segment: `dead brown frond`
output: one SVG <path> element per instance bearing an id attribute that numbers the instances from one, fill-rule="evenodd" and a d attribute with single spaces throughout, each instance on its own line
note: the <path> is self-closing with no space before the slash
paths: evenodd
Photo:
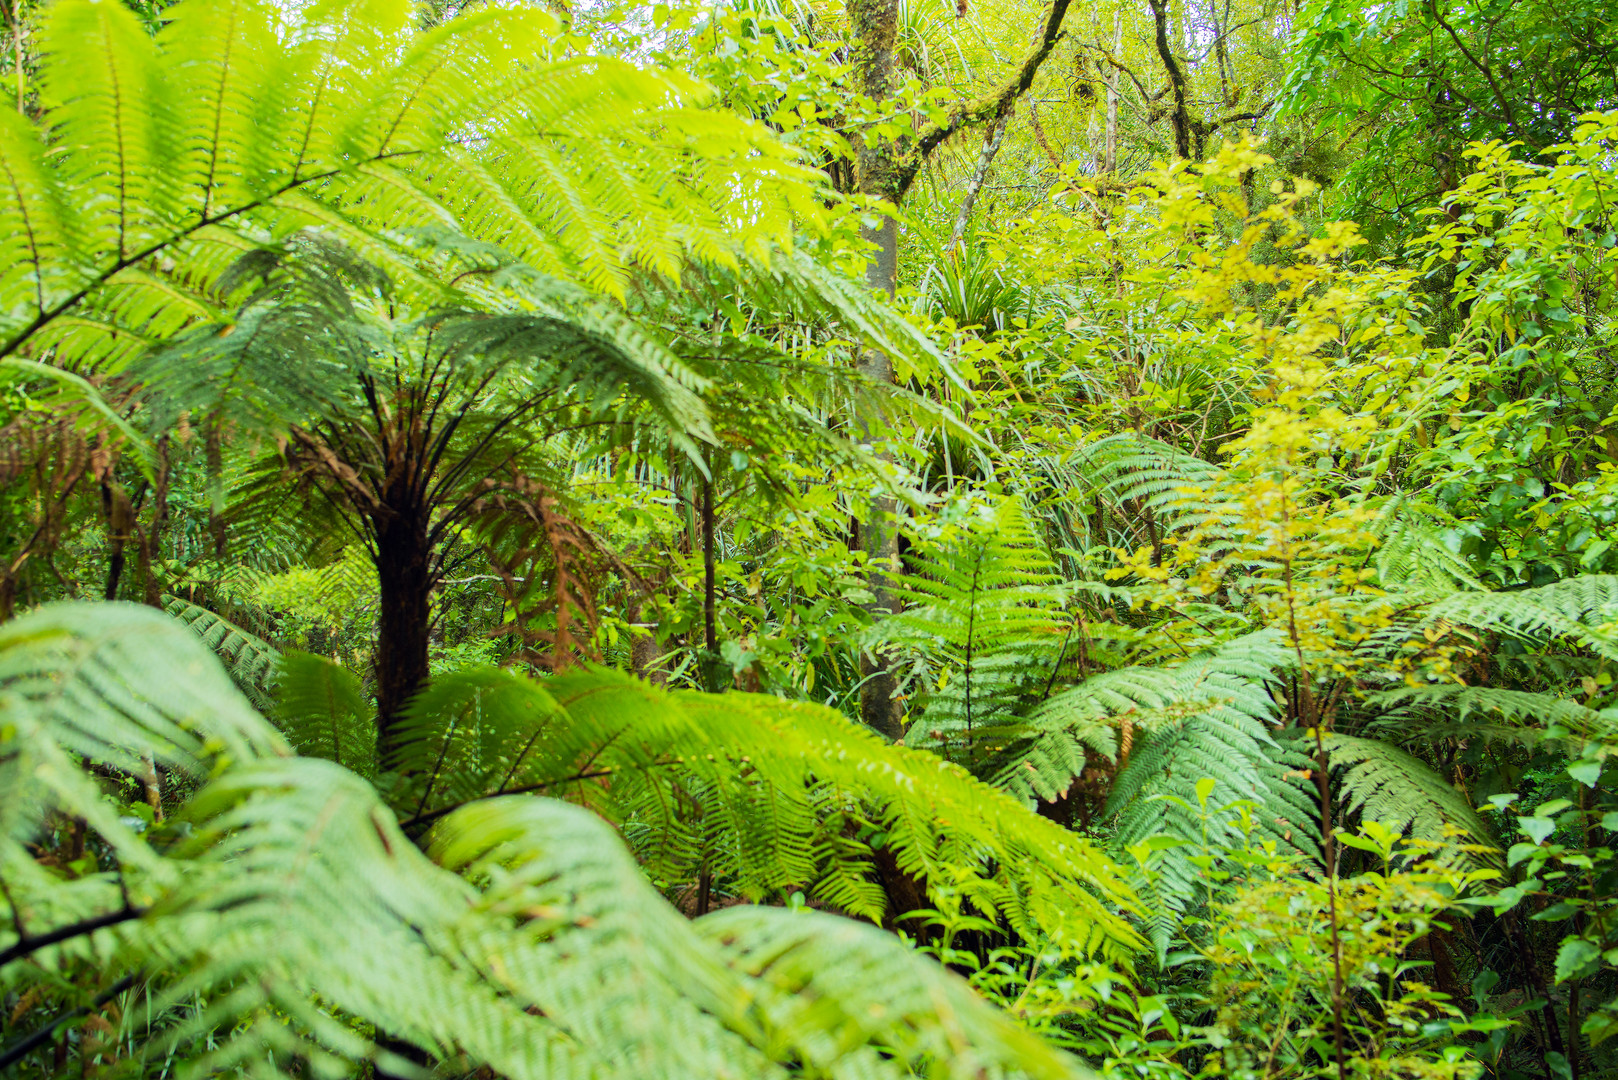
<path id="1" fill-rule="evenodd" d="M 484 480 L 484 493 L 473 503 L 473 517 L 485 553 L 498 576 L 513 618 L 494 633 L 518 636 L 524 647 L 518 659 L 556 671 L 586 659 L 600 659 L 593 639 L 598 620 L 596 597 L 608 576 L 615 574 L 639 592 L 639 580 L 632 570 L 568 513 L 555 494 L 535 479 L 519 472 L 503 480 Z"/>

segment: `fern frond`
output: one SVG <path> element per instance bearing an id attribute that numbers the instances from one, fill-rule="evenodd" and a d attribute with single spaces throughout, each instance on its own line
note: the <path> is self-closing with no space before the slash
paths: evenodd
<path id="1" fill-rule="evenodd" d="M 99 929 L 30 952 L 49 961 L 115 957 L 112 969 L 164 972 L 151 988 L 156 1006 L 191 1003 L 176 1025 L 144 1042 L 137 1031 L 126 1048 L 138 1065 L 182 1058 L 197 1071 L 287 1069 L 310 1062 L 340 1072 L 366 1060 L 401 1066 L 360 1032 L 384 1030 L 440 1058 L 522 1080 L 780 1076 L 1084 1077 L 1081 1064 L 1046 1046 L 975 996 L 959 978 L 880 931 L 821 914 L 736 909 L 693 925 L 658 897 L 609 825 L 578 808 L 543 799 L 511 797 L 467 805 L 436 824 L 425 855 L 406 838 L 369 784 L 333 763 L 289 756 L 190 630 L 150 609 L 133 605 L 71 604 L 42 608 L 0 629 L 0 697 L 6 736 L 0 744 L 0 863 L 7 873 L 6 914 L 18 903 L 34 918 L 97 917 Z M 74 756 L 117 767 L 148 756 L 214 778 L 177 813 L 186 826 L 155 847 L 123 825 Z M 23 847 L 51 807 L 82 815 L 118 856 L 118 872 L 70 882 L 40 871 Z M 0 922 L 0 946 L 20 945 L 9 918 Z"/>
<path id="2" fill-rule="evenodd" d="M 1618 659 L 1618 640 L 1598 627 L 1618 609 L 1618 576 L 1586 574 L 1566 579 L 1547 586 L 1510 592 L 1460 593 L 1431 604 L 1422 622 L 1427 625 L 1449 622 L 1503 633 L 1526 640 L 1566 637 L 1610 659 Z"/>
<path id="3" fill-rule="evenodd" d="M 813 912 L 740 905 L 697 920 L 696 932 L 722 946 L 729 962 L 783 994 L 765 1007 L 766 1023 L 773 1036 L 796 1048 L 811 1069 L 878 1069 L 883 1064 L 874 1047 L 882 1047 L 922 1076 L 967 1077 L 1010 1075 L 1032 1077 L 1081 1077 L 1093 1074 L 1078 1061 L 1048 1046 L 1004 1015 L 987 1010 L 963 982 L 919 958 L 914 951 L 875 928 Z M 833 1046 L 863 1046 L 842 1063 L 835 1060 Z M 823 1042 L 826 1027 L 842 1033 L 834 1043 Z M 955 1039 L 939 1039 L 941 1031 L 957 1031 Z M 845 957 L 860 957 L 858 963 L 839 962 Z"/>
<path id="4" fill-rule="evenodd" d="M 234 681 L 260 711 L 268 710 L 270 704 L 269 687 L 274 680 L 275 669 L 282 659 L 281 653 L 267 642 L 232 623 L 216 613 L 178 597 L 168 596 L 164 601 L 165 611 L 195 632 L 210 649 L 226 663 Z"/>
<path id="5" fill-rule="evenodd" d="M 1453 593 L 1458 590 L 1483 591 L 1487 588 L 1474 574 L 1464 558 L 1454 550 L 1449 541 L 1407 495 L 1392 499 L 1378 514 L 1369 530 L 1379 543 L 1373 559 L 1382 588 L 1403 593 L 1424 595 Z"/>
<path id="6" fill-rule="evenodd" d="M 274 671 L 274 705 L 271 716 L 299 754 L 330 760 L 368 778 L 377 772 L 375 709 L 360 681 L 350 670 L 327 658 L 293 650 L 281 655 Z"/>
<path id="7" fill-rule="evenodd" d="M 1166 528 L 1191 527 L 1220 512 L 1211 487 L 1221 470 L 1162 441 L 1132 432 L 1123 432 L 1107 436 L 1073 451 L 1073 464 L 1091 480 L 1096 497 L 1121 508 L 1142 507 L 1161 517 Z"/>
<path id="8" fill-rule="evenodd" d="M 1136 939 L 1117 911 L 1133 905 L 1111 862 L 1088 844 L 930 753 L 890 746 L 831 709 L 755 695 L 670 694 L 615 673 L 598 669 L 559 674 L 538 685 L 505 673 L 459 673 L 442 677 L 413 710 L 410 768 L 430 771 L 439 757 L 468 759 L 462 788 L 422 799 L 412 821 L 431 821 L 463 796 L 503 791 L 539 791 L 581 802 L 619 823 L 656 880 L 693 880 L 704 862 L 732 867 L 744 890 L 757 894 L 797 888 L 844 902 L 854 914 L 881 917 L 875 893 L 859 882 L 870 873 L 869 858 L 847 848 L 840 833 L 845 822 L 876 821 L 901 869 L 926 881 L 971 881 L 976 902 L 1023 933 L 1061 927 L 1084 947 L 1115 955 Z"/>
<path id="9" fill-rule="evenodd" d="M 870 637 L 873 645 L 913 656 L 923 682 L 922 709 L 906 736 L 909 743 L 943 750 L 958 746 L 967 752 L 985 739 L 992 748 L 995 735 L 983 733 L 1050 686 L 1070 639 L 1074 621 L 1063 611 L 1068 593 L 1021 505 L 1012 498 L 990 505 L 967 504 L 939 537 L 916 544 L 907 560 L 911 570 L 893 588 L 910 603 L 904 611 L 877 624 Z"/>
<path id="10" fill-rule="evenodd" d="M 1431 707 L 1452 714 L 1462 728 L 1478 714 L 1499 716 L 1523 734 L 1523 729 L 1559 729 L 1564 732 L 1576 732 L 1587 737 L 1601 737 L 1612 724 L 1599 712 L 1573 701 L 1550 694 L 1485 686 L 1464 685 L 1392 689 L 1369 697 L 1367 703 L 1378 710 L 1408 706 Z"/>
<path id="11" fill-rule="evenodd" d="M 14 253 L 0 279 L 0 356 L 50 347 L 56 363 L 114 368 L 233 304 L 227 267 L 245 252 L 314 229 L 362 253 L 434 301 L 450 291 L 414 249 L 408 229 L 431 224 L 504 245 L 543 272 L 621 301 L 631 265 L 676 278 L 690 262 L 731 267 L 789 249 L 796 215 L 812 207 L 820 179 L 765 127 L 722 113 L 699 110 L 710 93 L 689 80 L 604 57 L 554 60 L 555 18 L 531 8 L 489 7 L 424 34 L 411 34 L 406 7 L 351 0 L 287 12 L 262 0 L 186 1 L 165 10 L 166 27 L 154 42 L 128 10 L 87 0 L 54 3 L 43 35 L 41 130 L 56 133 L 49 159 L 37 129 L 14 117 L 0 123 L 0 221 Z"/>
<path id="12" fill-rule="evenodd" d="M 1087 681 L 1067 692 L 1059 708 L 1081 716 L 1135 714 L 1140 723 L 1131 755 L 1116 773 L 1105 811 L 1115 817 L 1113 841 L 1121 849 L 1161 833 L 1180 838 L 1194 847 L 1168 851 L 1161 868 L 1172 896 L 1191 898 L 1193 869 L 1186 859 L 1203 842 L 1205 826 L 1210 843 L 1241 843 L 1228 816 L 1204 822 L 1197 811 L 1196 783 L 1207 778 L 1216 781 L 1208 801 L 1214 809 L 1239 800 L 1252 800 L 1257 837 L 1274 839 L 1284 849 L 1317 856 L 1312 822 L 1315 811 L 1309 794 L 1289 771 L 1307 767 L 1307 759 L 1289 751 L 1270 734 L 1278 718 L 1268 684 L 1290 664 L 1285 650 L 1272 632 L 1264 631 L 1235 639 L 1202 656 L 1161 668 L 1122 669 Z"/>
<path id="13" fill-rule="evenodd" d="M 19 845 L 31 838 L 55 809 L 82 818 L 124 858 L 155 873 L 161 865 L 82 770 L 81 759 L 137 776 L 144 773 L 145 759 L 194 779 L 204 779 L 221 758 L 240 760 L 286 752 L 284 741 L 253 711 L 205 645 L 190 629 L 148 606 L 125 603 L 88 604 L 64 602 L 44 606 L 0 626 L 0 711 L 9 734 L 0 743 L 0 841 Z"/>
<path id="14" fill-rule="evenodd" d="M 1339 792 L 1349 812 L 1357 812 L 1363 820 L 1376 820 L 1397 831 L 1409 828 L 1417 838 L 1442 843 L 1448 842 L 1444 826 L 1450 825 L 1464 832 L 1467 843 L 1482 851 L 1483 862 L 1498 863 L 1501 855 L 1489 829 L 1462 794 L 1416 757 L 1384 742 L 1333 733 L 1322 738 L 1331 768 L 1339 771 Z"/>

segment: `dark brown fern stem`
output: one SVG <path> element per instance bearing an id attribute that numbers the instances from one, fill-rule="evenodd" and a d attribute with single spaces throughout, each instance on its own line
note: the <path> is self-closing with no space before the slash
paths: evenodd
<path id="1" fill-rule="evenodd" d="M 101 505 L 107 529 L 107 572 L 104 589 L 104 600 L 111 601 L 116 599 L 125 560 L 125 524 L 123 510 L 126 500 L 110 479 L 104 479 L 101 484 Z"/>
<path id="2" fill-rule="evenodd" d="M 1502 918 L 1503 924 L 1530 992 L 1542 1002 L 1540 1012 L 1543 1022 L 1545 1039 L 1542 1050 L 1567 1056 L 1557 1013 L 1551 999 L 1551 994 L 1531 939 L 1514 911 L 1507 911 Z M 1541 1060 L 1547 1077 L 1554 1075 L 1548 1062 Z"/>
<path id="3" fill-rule="evenodd" d="M 698 891 L 695 907 L 695 916 L 700 917 L 707 914 L 711 907 L 712 881 L 713 880 L 711 871 L 704 867 L 699 876 Z"/>
<path id="4" fill-rule="evenodd" d="M 410 699 L 428 682 L 429 674 L 432 575 L 432 553 L 425 508 L 401 498 L 375 521 L 375 561 L 379 591 L 378 639 L 375 664 L 378 708 L 378 753 L 385 762 L 394 749 L 396 728 Z"/>

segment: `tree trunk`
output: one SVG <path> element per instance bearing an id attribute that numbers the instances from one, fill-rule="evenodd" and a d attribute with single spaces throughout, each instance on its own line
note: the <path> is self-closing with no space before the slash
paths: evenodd
<path id="1" fill-rule="evenodd" d="M 375 517 L 376 561 L 379 590 L 378 642 L 375 662 L 378 708 L 378 761 L 388 769 L 397 750 L 397 727 L 411 698 L 427 685 L 430 676 L 429 655 L 431 623 L 432 557 L 426 512 L 413 508 L 393 514 L 387 506 Z M 381 1029 L 376 1036 L 377 1049 L 398 1056 L 418 1069 L 396 1068 L 379 1060 L 374 1067 L 374 1080 L 415 1080 L 432 1061 L 424 1049 Z"/>
<path id="2" fill-rule="evenodd" d="M 127 497 L 121 488 L 109 479 L 101 482 L 101 500 L 104 520 L 108 531 L 107 542 L 108 567 L 104 590 L 104 599 L 108 601 L 116 600 L 125 560 L 125 539 L 132 515 Z"/>
<path id="3" fill-rule="evenodd" d="M 1000 147 L 1011 116 L 1011 110 L 1007 109 L 990 127 L 986 134 L 984 144 L 960 208 L 952 231 L 944 250 L 946 254 L 952 251 L 964 238 L 976 199 L 985 183 L 994 159 Z"/>
<path id="4" fill-rule="evenodd" d="M 867 587 L 874 597 L 867 608 L 877 617 L 898 612 L 902 606 L 888 583 L 898 561 L 895 499 L 891 495 L 877 494 L 867 505 L 867 512 L 858 530 L 867 559 Z M 861 655 L 861 720 L 888 739 L 897 740 L 903 736 L 901 703 L 897 700 L 897 684 L 888 656 L 866 653 Z M 877 246 L 867 267 L 867 284 L 892 296 L 897 286 L 897 235 L 895 218 L 889 217 L 868 236 Z M 863 351 L 856 364 L 861 378 L 874 384 L 889 385 L 895 379 L 891 358 L 880 350 Z M 861 419 L 862 438 L 870 440 L 876 437 L 875 426 L 868 417 Z"/>
<path id="5" fill-rule="evenodd" d="M 1148 0 L 1154 19 L 1155 40 L 1156 48 L 1169 79 L 1174 105 L 1171 117 L 1177 158 L 1186 159 L 1193 157 L 1195 125 L 1190 116 L 1187 98 L 1187 82 L 1185 74 L 1174 52 L 1170 38 L 1169 19 L 1169 0 Z M 1195 152 L 1201 156 L 1200 137 L 1196 137 Z"/>
<path id="6" fill-rule="evenodd" d="M 393 733 L 411 697 L 425 685 L 429 677 L 430 596 L 432 583 L 430 545 L 425 517 L 419 513 L 396 513 L 377 523 L 376 556 L 380 602 L 376 667 L 378 707 L 378 752 L 385 763 L 395 748 Z"/>
<path id="7" fill-rule="evenodd" d="M 848 0 L 847 9 L 854 43 L 853 62 L 860 91 L 877 102 L 890 96 L 899 14 L 899 0 Z M 869 502 L 857 531 L 868 559 L 868 587 L 874 598 L 868 608 L 879 617 L 897 609 L 898 604 L 888 585 L 888 572 L 897 558 L 896 534 L 893 528 L 894 499 L 879 494 Z M 895 700 L 897 684 L 886 657 L 861 654 L 861 720 L 888 739 L 898 739 L 902 733 L 899 703 Z M 898 148 L 856 140 L 857 190 L 896 203 L 903 196 L 898 177 Z M 875 246 L 867 266 L 867 285 L 891 296 L 897 288 L 897 222 L 895 216 L 887 216 L 865 235 Z M 855 365 L 861 378 L 875 385 L 891 385 L 894 378 L 891 356 L 870 348 L 860 355 Z M 877 426 L 871 416 L 857 417 L 862 439 L 875 439 Z"/>
<path id="8" fill-rule="evenodd" d="M 1106 116 L 1103 171 L 1109 178 L 1117 172 L 1117 131 L 1119 97 L 1118 88 L 1120 74 L 1115 66 L 1107 65 Z M 1121 52 L 1122 42 L 1122 20 L 1121 9 L 1115 12 L 1113 52 L 1114 56 Z"/>

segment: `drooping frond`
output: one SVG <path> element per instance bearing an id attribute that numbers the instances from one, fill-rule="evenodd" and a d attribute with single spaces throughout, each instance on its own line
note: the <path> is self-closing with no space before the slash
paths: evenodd
<path id="1" fill-rule="evenodd" d="M 960 981 L 879 930 L 825 914 L 739 906 L 690 923 L 650 893 L 636 866 L 602 822 L 562 803 L 508 797 L 470 805 L 435 827 L 428 853 L 443 866 L 460 870 L 482 887 L 481 909 L 540 913 L 526 930 L 527 948 L 502 950 L 507 982 L 552 1017 L 589 1017 L 589 1040 L 618 1049 L 620 1073 L 723 1075 L 743 1040 L 769 1046 L 776 1061 L 799 1063 L 812 1076 L 874 1075 L 1070 1077 L 1084 1072 L 1074 1060 L 1051 1050 L 986 1006 Z M 694 1034 L 665 1045 L 668 1033 L 646 1027 L 647 1015 L 664 1015 Z M 480 951 L 498 950 L 502 943 L 492 935 L 477 943 Z M 757 1075 L 775 1075 L 762 1060 Z"/>
<path id="2" fill-rule="evenodd" d="M 1381 587 L 1411 595 L 1444 595 L 1460 589 L 1480 591 L 1485 589 L 1463 557 L 1455 551 L 1441 529 L 1424 515 L 1409 497 L 1399 496 L 1383 508 L 1369 531 L 1378 540 L 1373 560 Z"/>
<path id="3" fill-rule="evenodd" d="M 188 0 L 165 10 L 166 29 L 154 39 L 127 8 L 85 0 L 52 4 L 43 33 L 42 116 L 36 124 L 10 113 L 0 124 L 0 233 L 8 246 L 0 278 L 0 356 L 53 350 L 55 364 L 115 368 L 191 325 L 220 323 L 234 300 L 224 273 L 245 251 L 312 229 L 333 237 L 431 297 L 446 291 L 413 249 L 408 230 L 433 226 L 501 244 L 519 260 L 598 293 L 622 297 L 630 265 L 676 277 L 689 261 L 733 266 L 790 243 L 795 215 L 816 212 L 816 177 L 764 126 L 702 107 L 710 92 L 688 79 L 601 56 L 558 59 L 556 18 L 531 7 L 490 6 L 423 34 L 411 34 L 408 5 L 352 1 L 287 10 L 263 0 Z"/>
<path id="4" fill-rule="evenodd" d="M 680 289 L 701 311 L 740 303 L 761 324 L 801 323 L 823 328 L 844 338 L 881 350 L 894 360 L 901 385 L 913 374 L 941 373 L 964 390 L 964 384 L 935 342 L 891 305 L 878 299 L 863 285 L 818 263 L 807 251 L 773 251 L 767 259 L 749 259 L 734 269 L 687 275 Z"/>
<path id="5" fill-rule="evenodd" d="M 919 959 L 914 951 L 876 928 L 814 912 L 739 905 L 702 918 L 694 924 L 698 933 L 722 946 L 731 963 L 788 995 L 772 1002 L 766 1010 L 768 1029 L 797 1048 L 811 1069 L 831 1070 L 836 1052 L 819 1037 L 827 1023 L 841 1033 L 840 1044 L 862 1046 L 839 1066 L 853 1072 L 882 1068 L 880 1046 L 924 1076 L 1073 1076 L 1077 1061 L 1052 1050 L 1022 1027 L 1010 1025 L 1005 1016 L 987 1011 L 965 985 Z"/>
<path id="6" fill-rule="evenodd" d="M 1416 838 L 1441 843 L 1447 842 L 1446 825 L 1461 831 L 1470 853 L 1487 862 L 1499 862 L 1499 852 L 1491 832 L 1462 793 L 1413 755 L 1380 741 L 1333 733 L 1322 737 L 1329 763 L 1338 775 L 1339 794 L 1349 812 L 1358 813 L 1363 820 L 1379 822 L 1397 831 L 1409 828 Z"/>
<path id="7" fill-rule="evenodd" d="M 1097 499 L 1126 511 L 1150 513 L 1166 529 L 1197 525 L 1220 512 L 1209 488 L 1221 471 L 1214 465 L 1161 441 L 1130 431 L 1106 436 L 1073 452 L 1074 462 L 1090 480 Z"/>
<path id="8" fill-rule="evenodd" d="M 158 761 L 186 771 L 204 770 L 201 763 L 220 751 L 241 758 L 283 751 L 285 743 L 250 707 L 199 636 L 182 623 L 144 605 L 125 603 L 94 604 L 62 602 L 47 605 L 0 627 L 0 690 L 9 713 L 26 718 L 35 737 L 48 739 L 64 750 L 135 772 L 141 754 L 152 753 Z"/>
<path id="9" fill-rule="evenodd" d="M 1519 737 L 1538 741 L 1550 731 L 1581 734 L 1585 737 L 1599 737 L 1613 723 L 1600 712 L 1574 701 L 1550 694 L 1488 686 L 1443 685 L 1428 687 L 1404 687 L 1368 697 L 1368 704 L 1380 710 L 1410 707 L 1426 708 L 1452 715 L 1459 731 L 1466 731 L 1468 724 L 1476 725 L 1478 716 L 1496 716 L 1510 725 Z"/>
<path id="10" fill-rule="evenodd" d="M 361 1033 L 381 1030 L 444 1059 L 523 1080 L 713 1076 L 1084 1077 L 1080 1063 L 1046 1047 L 974 996 L 959 978 L 892 939 L 824 914 L 733 912 L 694 926 L 659 897 L 608 825 L 576 806 L 518 796 L 466 806 L 436 825 L 425 855 L 401 832 L 371 786 L 336 764 L 291 756 L 189 629 L 146 607 L 68 603 L 41 609 L 1 629 L 0 856 L 8 884 L 0 947 L 23 950 L 2 975 L 92 952 L 110 974 L 153 972 L 156 1002 L 202 1002 L 156 1030 L 133 1017 L 125 1050 L 153 1064 L 178 1049 L 200 1070 L 291 1069 L 296 1060 L 343 1072 L 368 1059 L 401 1066 Z M 211 781 L 179 811 L 184 825 L 154 845 L 117 819 L 78 756 L 101 769 L 136 766 L 145 755 Z M 72 881 L 40 871 L 23 846 L 53 809 L 84 817 L 115 853 L 119 870 Z M 20 941 L 12 929 L 24 909 L 36 930 L 84 921 L 84 928 L 49 944 Z M 864 988 L 839 988 L 859 970 Z"/>
<path id="11" fill-rule="evenodd" d="M 1168 852 L 1162 868 L 1169 894 L 1185 899 L 1193 896 L 1193 868 L 1186 860 L 1204 841 L 1240 843 L 1234 815 L 1218 810 L 1238 800 L 1252 800 L 1256 840 L 1273 839 L 1284 849 L 1317 856 L 1315 807 L 1309 792 L 1289 770 L 1308 769 L 1307 760 L 1286 749 L 1272 734 L 1278 716 L 1268 684 L 1289 665 L 1286 651 L 1272 632 L 1264 631 L 1231 640 L 1209 653 L 1163 668 L 1122 669 L 1080 684 L 1052 703 L 1081 716 L 1105 713 L 1139 718 L 1132 751 L 1116 772 L 1106 810 L 1115 817 L 1114 842 L 1122 849 L 1163 832 L 1190 845 Z M 1206 822 L 1195 791 L 1198 781 L 1213 780 Z"/>
<path id="12" fill-rule="evenodd" d="M 327 658 L 293 650 L 280 657 L 274 672 L 274 704 L 270 715 L 299 754 L 331 760 L 363 776 L 370 777 L 377 771 L 375 709 L 357 676 L 347 668 Z"/>
<path id="13" fill-rule="evenodd" d="M 1459 624 L 1527 640 L 1566 638 L 1610 659 L 1618 659 L 1618 640 L 1598 627 L 1618 608 L 1618 576 L 1585 574 L 1540 587 L 1516 591 L 1458 593 L 1431 604 L 1422 621 L 1424 625 Z"/>
<path id="14" fill-rule="evenodd" d="M 232 623 L 216 613 L 178 597 L 170 596 L 165 599 L 164 607 L 167 612 L 192 629 L 227 666 L 236 684 L 260 711 L 268 710 L 270 704 L 269 687 L 274 678 L 276 666 L 282 659 L 280 652 L 267 642 Z"/>
<path id="15" fill-rule="evenodd" d="M 534 790 L 580 802 L 618 822 L 655 879 L 693 881 L 705 863 L 732 867 L 741 892 L 755 896 L 799 888 L 858 915 L 882 916 L 881 894 L 872 890 L 874 852 L 848 834 L 866 826 L 886 834 L 882 844 L 902 871 L 925 881 L 970 882 L 974 902 L 1026 934 L 1040 926 L 1067 934 L 1082 946 L 1110 954 L 1135 938 L 1117 911 L 1133 905 L 1109 860 L 1083 841 L 930 753 L 886 745 L 872 733 L 827 708 L 757 695 L 670 694 L 613 672 L 596 669 L 560 674 L 537 684 L 511 672 L 467 672 L 441 677 L 410 711 L 396 767 L 411 776 L 405 825 L 430 822 L 469 797 Z"/>

